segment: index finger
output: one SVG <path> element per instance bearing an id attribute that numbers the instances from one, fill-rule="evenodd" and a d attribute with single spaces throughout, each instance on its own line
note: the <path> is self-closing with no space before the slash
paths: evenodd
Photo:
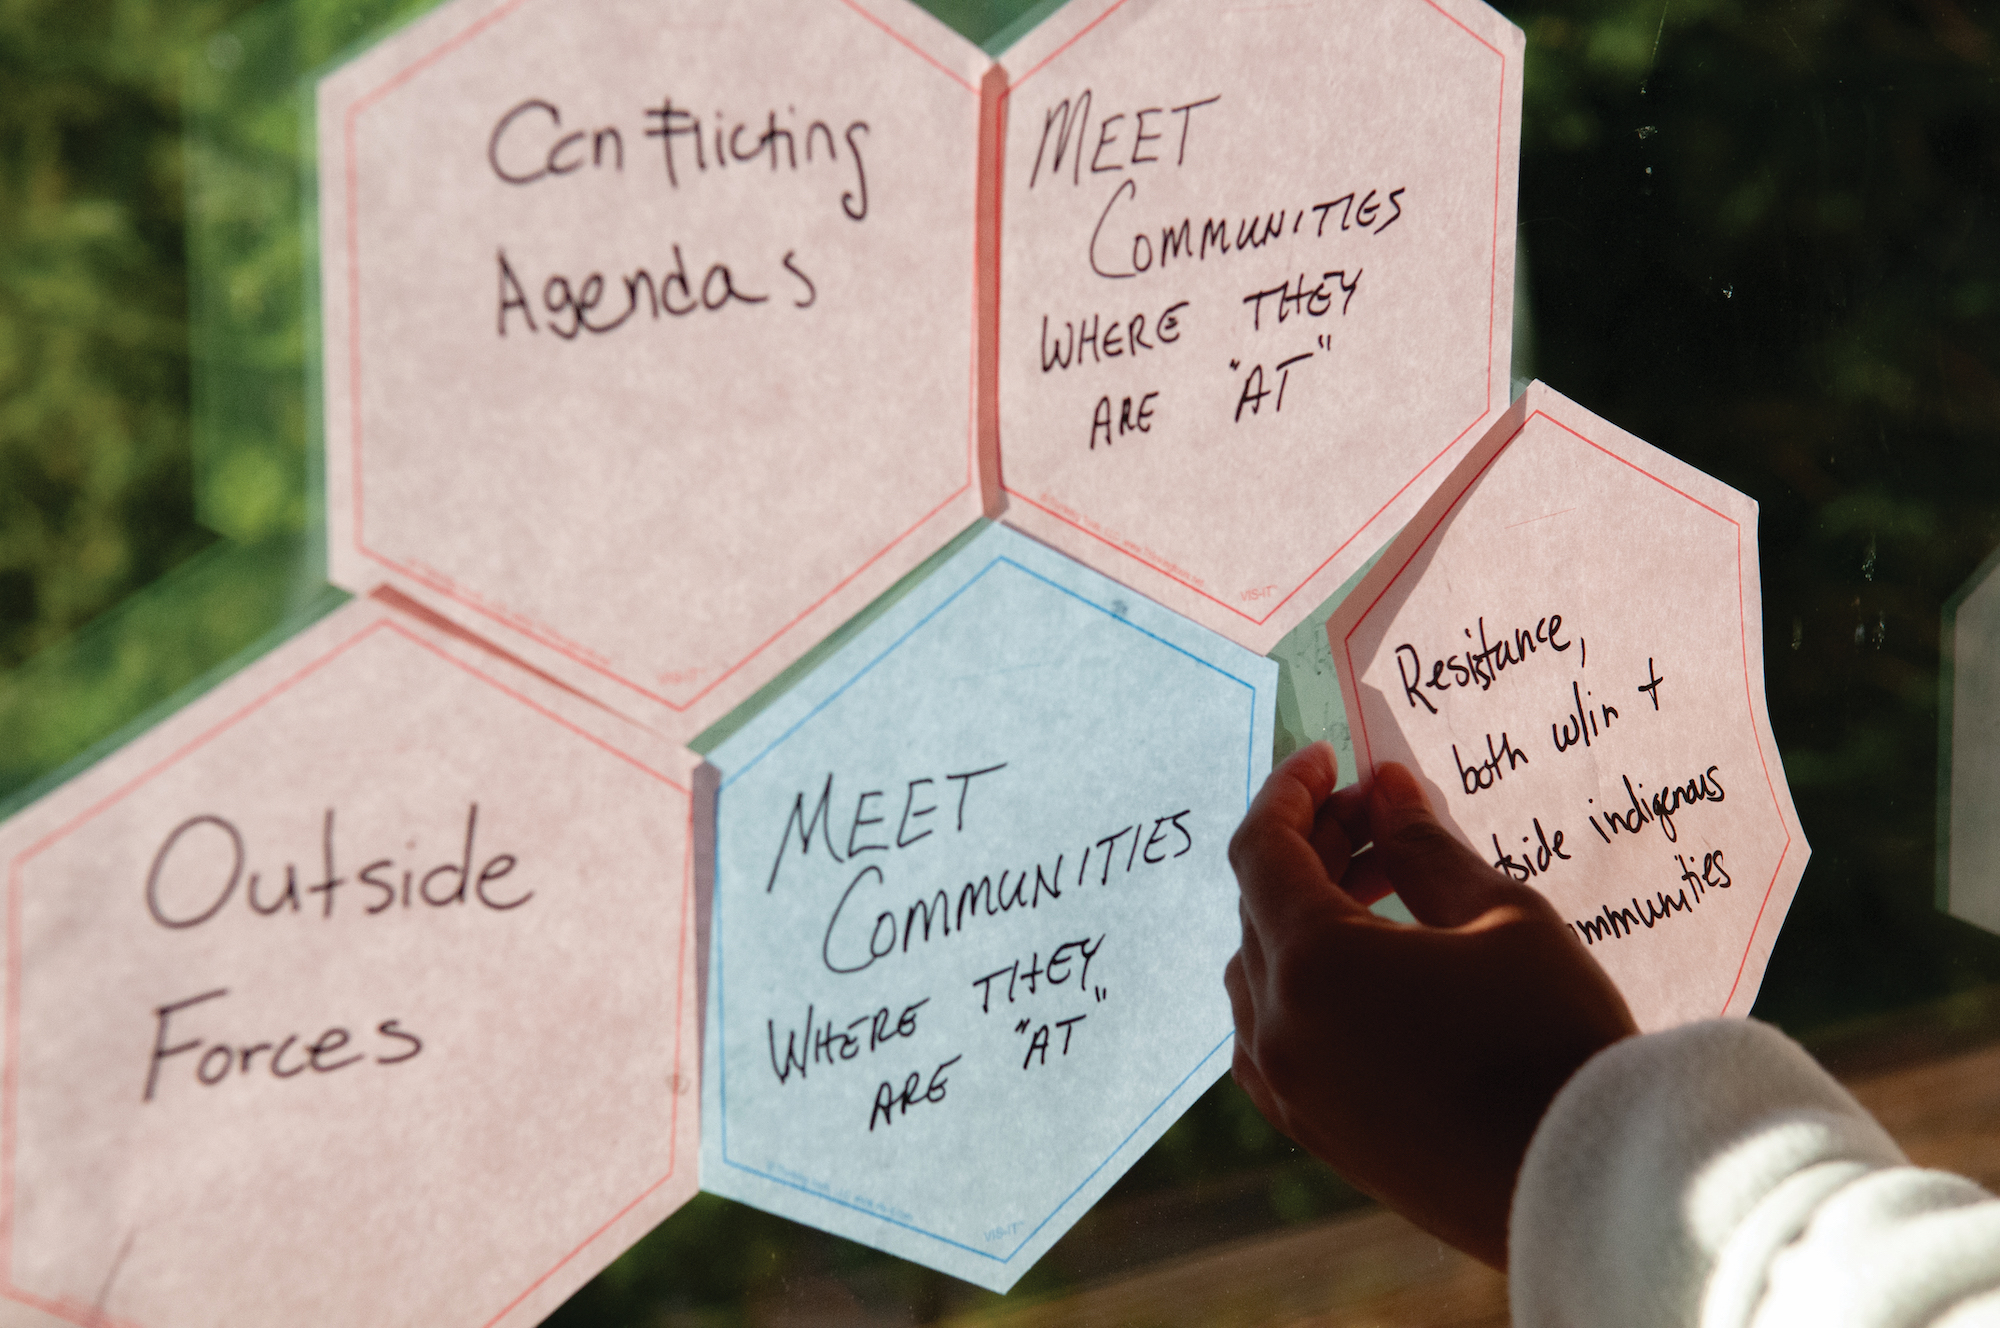
<path id="1" fill-rule="evenodd" d="M 1256 796 L 1229 844 L 1229 859 L 1237 877 L 1246 914 L 1259 928 L 1278 932 L 1311 910 L 1330 907 L 1345 914 L 1365 911 L 1336 886 L 1332 871 L 1344 868 L 1349 847 L 1345 842 L 1326 844 L 1329 830 L 1339 834 L 1337 823 L 1320 823 L 1321 849 L 1313 846 L 1316 819 L 1338 780 L 1337 762 L 1331 746 L 1321 741 L 1299 751 L 1276 768 Z"/>

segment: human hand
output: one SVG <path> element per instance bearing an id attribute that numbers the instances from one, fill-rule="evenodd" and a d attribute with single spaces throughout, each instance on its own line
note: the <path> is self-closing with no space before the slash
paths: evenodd
<path id="1" fill-rule="evenodd" d="M 1237 1030 L 1233 1074 L 1266 1119 L 1360 1188 L 1430 1232 L 1504 1271 L 1508 1214 L 1517 1173 L 1535 1127 L 1560 1087 L 1594 1053 L 1637 1030 L 1622 996 L 1544 898 L 1488 865 L 1437 821 L 1420 786 L 1404 767 L 1385 763 L 1370 783 L 1334 792 L 1338 769 L 1332 748 L 1319 742 L 1275 769 L 1233 837 L 1228 854 L 1240 885 L 1244 942 L 1224 972 Z M 1394 890 L 1419 924 L 1379 919 L 1363 905 Z M 1358 860 L 1354 847 L 1374 843 Z"/>

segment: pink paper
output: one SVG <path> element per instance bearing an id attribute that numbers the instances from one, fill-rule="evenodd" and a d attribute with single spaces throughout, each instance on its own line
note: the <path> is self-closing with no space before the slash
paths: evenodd
<path id="1" fill-rule="evenodd" d="M 535 1323 L 696 1189 L 697 1047 L 687 759 L 649 732 L 377 602 L 347 606 L 0 827 L 8 894 L 4 1045 L 4 1297 L 77 1324 L 525 1325 Z"/>
<path id="2" fill-rule="evenodd" d="M 1002 473 L 1013 525 L 1262 653 L 1348 579 L 1399 527 L 1507 404 L 1522 33 L 1477 0 L 1327 0 L 1323 3 L 1218 5 L 1187 0 L 1079 0 L 1006 52 L 999 387 Z"/>
<path id="3" fill-rule="evenodd" d="M 632 0 L 458 0 L 381 44 L 321 82 L 318 104 L 331 573 L 356 591 L 384 580 L 670 737 L 686 738 L 720 717 L 982 512 L 975 398 L 977 150 L 986 57 L 915 7 L 901 3 L 655 3 Z"/>
<path id="4" fill-rule="evenodd" d="M 1418 772 L 1443 820 L 1495 866 L 1541 891 L 1619 985 L 1643 1029 L 1749 1010 L 1809 852 L 1790 797 L 1765 706 L 1755 502 L 1535 383 L 1459 465 L 1327 623 L 1361 771 L 1395 760 Z"/>

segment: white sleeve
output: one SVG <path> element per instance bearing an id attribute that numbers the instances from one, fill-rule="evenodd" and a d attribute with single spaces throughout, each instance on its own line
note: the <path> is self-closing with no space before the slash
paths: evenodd
<path id="1" fill-rule="evenodd" d="M 1913 1167 L 1873 1118 L 1795 1043 L 1765 1024 L 1720 1019 L 1626 1040 L 1594 1056 L 1558 1094 L 1530 1142 L 1514 1196 L 1509 1229 L 1510 1298 L 1514 1328 L 1963 1328 L 2000 1326 L 2000 1202 L 1968 1179 Z"/>

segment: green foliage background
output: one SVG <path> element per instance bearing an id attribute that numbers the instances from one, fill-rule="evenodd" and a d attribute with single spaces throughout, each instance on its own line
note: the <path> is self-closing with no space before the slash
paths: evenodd
<path id="1" fill-rule="evenodd" d="M 1524 0 L 1499 6 L 1529 33 L 1520 220 L 1524 276 L 1517 367 L 1759 500 L 1770 710 L 1813 855 L 1757 1011 L 1801 1033 L 2000 981 L 2000 941 L 1937 914 L 1933 901 L 1940 606 L 2000 540 L 2000 38 L 1992 11 L 1964 0 Z M 303 79 L 426 0 L 56 0 L 0 0 L 0 813 L 332 606 L 313 514 L 317 440 L 311 368 L 314 271 Z M 723 1201 L 700 1198 L 564 1307 L 562 1323 L 724 1322 L 816 1278 L 863 1305 L 919 1321 L 986 1299 L 947 1279 Z M 1117 1266 L 1360 1202 L 1271 1132 L 1225 1080 L 1014 1293 L 1039 1296 Z M 1021 0 L 934 0 L 933 11 L 982 42 L 1021 15 Z M 1331 669 L 1305 633 L 1285 655 L 1293 686 L 1311 690 Z M 1330 728 L 1338 714 L 1306 705 L 1294 727 Z M 1672 576 L 1674 549 L 1654 548 L 1660 576 Z"/>

